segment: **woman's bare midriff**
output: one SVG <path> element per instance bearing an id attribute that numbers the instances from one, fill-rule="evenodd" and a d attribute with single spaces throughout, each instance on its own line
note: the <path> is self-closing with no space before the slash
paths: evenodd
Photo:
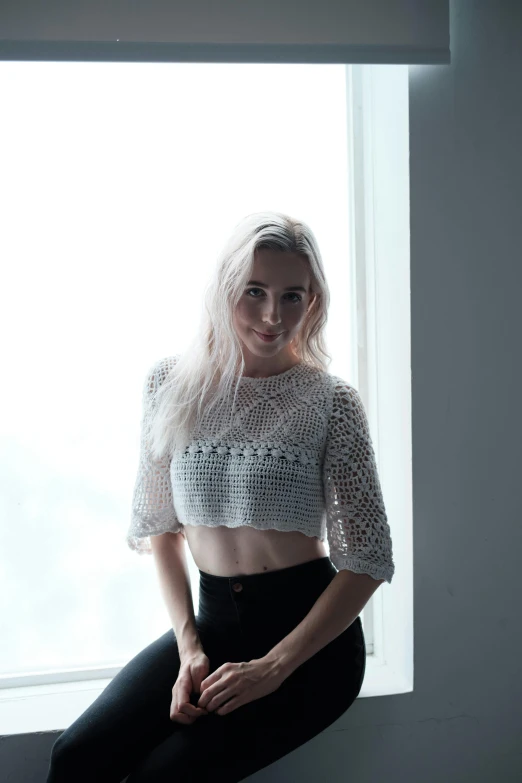
<path id="1" fill-rule="evenodd" d="M 216 576 L 239 576 L 272 571 L 288 567 L 326 556 L 327 554 L 324 544 L 317 538 L 308 536 L 297 531 L 285 532 L 273 529 L 261 530 L 245 526 L 236 528 L 184 525 L 185 537 L 195 563 L 200 570 Z"/>

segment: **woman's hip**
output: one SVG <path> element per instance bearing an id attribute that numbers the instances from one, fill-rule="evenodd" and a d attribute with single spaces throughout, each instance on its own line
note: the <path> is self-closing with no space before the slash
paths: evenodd
<path id="1" fill-rule="evenodd" d="M 304 619 L 337 572 L 328 556 L 294 566 L 264 573 L 231 577 L 214 576 L 200 570 L 199 611 L 196 619 L 201 635 L 219 640 L 221 646 L 229 646 L 240 656 L 250 659 L 263 657 Z M 364 644 L 362 626 L 359 616 L 346 630 L 323 649 L 306 668 L 322 665 L 323 660 L 333 664 L 356 655 Z"/>

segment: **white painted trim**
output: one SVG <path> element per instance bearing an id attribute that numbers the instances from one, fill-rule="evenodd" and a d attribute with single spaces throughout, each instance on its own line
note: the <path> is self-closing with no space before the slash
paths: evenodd
<path id="1" fill-rule="evenodd" d="M 111 680 L 107 679 L 62 683 L 6 689 L 0 697 L 0 733 L 3 737 L 11 735 L 55 731 L 60 732 L 69 726 L 94 702 Z M 409 679 L 404 677 L 403 671 L 393 669 L 390 664 L 375 660 L 373 656 L 367 656 L 365 680 L 358 698 L 389 695 L 411 691 Z"/>
<path id="2" fill-rule="evenodd" d="M 370 653 L 362 697 L 413 691 L 413 575 L 412 552 L 412 457 L 410 313 L 409 149 L 408 66 L 347 65 L 349 121 L 348 135 L 353 138 L 351 166 L 354 172 L 354 204 L 351 212 L 355 249 L 353 258 L 357 304 L 357 347 L 353 376 L 367 411 L 383 494 L 391 530 L 396 571 L 391 585 L 384 583 L 374 594 L 362 613 Z"/>

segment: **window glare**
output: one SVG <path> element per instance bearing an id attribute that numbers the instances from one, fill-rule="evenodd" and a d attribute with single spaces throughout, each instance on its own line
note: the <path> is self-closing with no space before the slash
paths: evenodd
<path id="1" fill-rule="evenodd" d="M 120 664 L 171 627 L 150 558 L 130 551 L 125 542 L 138 457 L 141 395 L 144 373 L 154 360 L 182 350 L 196 327 L 204 286 L 234 225 L 247 214 L 266 209 L 285 212 L 308 222 L 317 236 L 332 297 L 327 330 L 329 352 L 352 341 L 346 310 L 350 297 L 345 65 L 284 65 L 1 62 L 0 67 L 0 162 L 1 256 L 5 283 L 2 309 L 4 367 L 9 368 L 0 420 L 3 491 L 0 542 L 3 632 L 0 674 Z M 195 608 L 199 601 L 198 570 L 189 556 Z"/>

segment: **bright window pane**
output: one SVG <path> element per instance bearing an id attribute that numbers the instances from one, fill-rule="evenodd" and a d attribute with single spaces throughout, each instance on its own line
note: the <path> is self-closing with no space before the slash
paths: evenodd
<path id="1" fill-rule="evenodd" d="M 159 590 L 152 558 L 131 552 L 125 542 L 138 457 L 141 392 L 145 372 L 154 360 L 182 350 L 197 320 L 204 285 L 226 238 L 244 215 L 267 208 L 303 218 L 312 226 L 321 247 L 332 298 L 327 334 L 331 355 L 343 353 L 352 342 L 347 308 L 350 298 L 345 66 L 339 65 L 271 65 L 0 62 L 0 208 L 1 212 L 0 253 L 3 263 L 2 323 L 4 380 L 0 422 L 1 463 L 0 592 L 0 675 L 78 667 L 121 665 L 171 626 Z M 198 605 L 198 573 L 191 560 L 194 603 Z"/>

